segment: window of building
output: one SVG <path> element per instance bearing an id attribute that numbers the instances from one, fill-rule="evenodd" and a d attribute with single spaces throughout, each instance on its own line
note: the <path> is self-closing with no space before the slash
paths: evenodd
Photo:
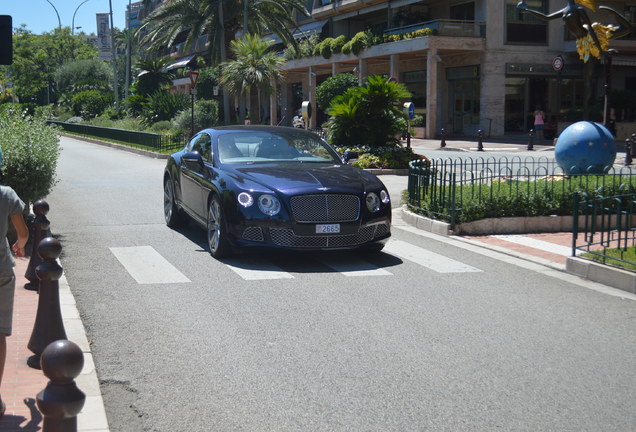
<path id="1" fill-rule="evenodd" d="M 451 6 L 450 11 L 450 18 L 454 20 L 473 21 L 475 20 L 475 5 L 473 1 L 469 3 L 465 3 L 453 6 Z"/>
<path id="2" fill-rule="evenodd" d="M 547 39 L 548 25 L 546 21 L 527 13 L 522 13 L 517 7 L 518 0 L 506 0 L 506 42 L 509 44 L 547 44 Z M 529 9 L 536 10 L 547 14 L 548 0 L 527 0 L 526 2 Z"/>

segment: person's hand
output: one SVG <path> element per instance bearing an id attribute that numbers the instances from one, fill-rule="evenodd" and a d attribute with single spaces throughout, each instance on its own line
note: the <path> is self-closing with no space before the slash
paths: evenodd
<path id="1" fill-rule="evenodd" d="M 16 257 L 24 257 L 25 255 L 25 249 L 24 245 L 20 244 L 19 240 L 18 242 L 17 240 L 12 247 L 13 253 L 14 253 Z"/>

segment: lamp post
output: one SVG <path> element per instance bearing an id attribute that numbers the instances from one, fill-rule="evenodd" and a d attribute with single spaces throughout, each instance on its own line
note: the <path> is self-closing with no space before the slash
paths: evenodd
<path id="1" fill-rule="evenodd" d="M 57 16 L 59 28 L 61 29 L 62 26 L 60 16 L 58 12 L 58 11 L 54 5 L 50 0 L 46 0 L 54 9 Z"/>
<path id="2" fill-rule="evenodd" d="M 89 1 L 90 0 L 84 0 L 78 5 L 74 12 L 72 19 L 71 33 L 73 36 L 75 28 L 74 23 L 75 17 L 78 10 L 83 4 Z"/>

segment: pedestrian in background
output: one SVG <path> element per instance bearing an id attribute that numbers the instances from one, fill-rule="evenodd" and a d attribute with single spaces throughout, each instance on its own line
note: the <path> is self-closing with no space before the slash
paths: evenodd
<path id="1" fill-rule="evenodd" d="M 540 139 L 544 139 L 544 125 L 545 115 L 544 113 L 539 105 L 537 105 L 534 114 L 534 128 L 535 132 Z"/>
<path id="2" fill-rule="evenodd" d="M 7 343 L 6 338 L 11 335 L 15 286 L 16 279 L 13 269 L 15 263 L 12 253 L 19 257 L 25 257 L 25 248 L 28 238 L 29 232 L 23 217 L 25 205 L 12 188 L 0 184 L 0 386 L 1 388 L 7 353 Z M 17 232 L 17 240 L 10 248 L 7 235 L 9 219 Z M 5 414 L 6 405 L 0 396 L 0 418 Z M 2 154 L 0 149 L 0 168 L 2 165 Z M 0 172 L 0 182 L 2 181 Z"/>

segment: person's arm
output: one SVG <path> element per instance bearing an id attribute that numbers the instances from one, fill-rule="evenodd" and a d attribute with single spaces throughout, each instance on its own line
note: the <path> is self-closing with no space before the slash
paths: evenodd
<path id="1" fill-rule="evenodd" d="M 12 247 L 14 254 L 18 257 L 25 257 L 25 247 L 29 236 L 29 232 L 27 227 L 24 221 L 23 215 L 20 213 L 11 216 L 11 221 L 15 228 L 18 237 L 16 241 Z"/>

